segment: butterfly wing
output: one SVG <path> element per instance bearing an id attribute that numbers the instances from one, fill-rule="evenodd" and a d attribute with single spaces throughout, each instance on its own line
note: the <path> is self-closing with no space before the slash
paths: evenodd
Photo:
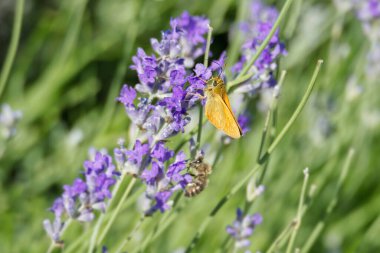
<path id="1" fill-rule="evenodd" d="M 205 112 L 206 116 L 211 123 L 217 128 L 221 130 L 229 136 L 233 138 L 240 138 L 242 134 L 240 127 L 233 114 L 229 107 L 227 106 L 227 102 L 229 105 L 228 96 L 225 103 L 220 95 L 212 94 L 207 96 L 207 99 L 205 107 Z"/>

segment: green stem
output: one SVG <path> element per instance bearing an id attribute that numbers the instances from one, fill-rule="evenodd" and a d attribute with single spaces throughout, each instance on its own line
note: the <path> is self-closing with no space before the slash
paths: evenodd
<path id="1" fill-rule="evenodd" d="M 19 40 L 21 31 L 23 14 L 24 4 L 24 0 L 17 0 L 16 5 L 13 28 L 12 29 L 12 35 L 9 48 L 6 57 L 5 62 L 1 71 L 0 82 L 0 99 L 5 86 L 10 72 L 13 64 L 19 43 Z"/>
<path id="2" fill-rule="evenodd" d="M 296 220 L 295 221 L 295 225 L 290 238 L 286 252 L 287 253 L 291 253 L 293 249 L 293 247 L 295 240 L 297 234 L 301 225 L 302 219 L 302 209 L 304 205 L 304 201 L 309 175 L 308 168 L 306 168 L 304 172 L 304 179 L 301 194 L 298 208 Z"/>
<path id="3" fill-rule="evenodd" d="M 270 253 L 274 251 L 277 246 L 278 248 L 278 246 L 284 239 L 288 237 L 292 230 L 294 225 L 292 221 L 279 235 L 275 240 L 270 246 L 266 253 Z"/>
<path id="4" fill-rule="evenodd" d="M 127 33 L 125 36 L 124 44 L 123 55 L 117 67 L 115 75 L 111 83 L 112 83 L 111 87 L 108 93 L 107 98 L 102 114 L 102 120 L 99 121 L 99 126 L 100 130 L 98 136 L 105 132 L 110 125 L 112 121 L 111 120 L 113 115 L 115 111 L 115 105 L 116 107 L 115 99 L 120 89 L 120 84 L 121 84 L 126 71 L 128 64 L 130 60 L 130 55 L 132 50 L 134 46 L 137 35 L 138 27 L 138 22 L 128 26 L 129 28 Z"/>
<path id="5" fill-rule="evenodd" d="M 129 182 L 128 186 L 118 203 L 115 210 L 112 215 L 110 219 L 107 223 L 103 230 L 96 242 L 96 246 L 99 246 L 102 242 L 107 234 L 109 230 L 116 218 L 121 209 L 122 205 L 124 204 L 126 199 L 131 191 L 137 179 L 134 176 L 130 182 Z"/>
<path id="6" fill-rule="evenodd" d="M 257 157 L 257 161 L 258 163 L 262 156 L 262 152 L 265 145 L 267 133 L 268 132 L 269 124 L 273 111 L 276 109 L 278 100 L 278 90 L 274 90 L 271 104 L 267 114 L 264 126 L 262 133 L 261 138 L 258 155 Z M 282 71 L 282 73 L 279 82 L 277 87 L 276 85 L 276 89 L 280 89 L 284 80 L 286 73 L 286 71 Z"/>
<path id="7" fill-rule="evenodd" d="M 292 10 L 292 14 L 290 17 L 285 30 L 285 37 L 288 39 L 292 38 L 296 27 L 299 22 L 298 21 L 300 16 L 302 4 L 302 0 L 296 0 L 296 1 L 293 6 Z"/>
<path id="8" fill-rule="evenodd" d="M 102 213 L 98 219 L 95 225 L 94 229 L 90 238 L 88 253 L 93 253 L 93 251 L 95 247 L 95 245 L 99 230 L 103 222 L 104 218 L 106 214 Z M 111 207 L 114 200 L 120 188 L 126 177 L 127 173 L 123 172 L 122 171 L 122 175 L 120 179 L 115 186 L 115 187 L 112 192 L 112 196 L 114 196 L 109 202 L 109 207 Z"/>
<path id="9" fill-rule="evenodd" d="M 304 95 L 296 109 L 291 117 L 280 133 L 269 147 L 267 151 L 259 162 L 260 163 L 256 163 L 252 170 L 239 182 L 230 190 L 230 192 L 221 199 L 212 210 L 207 218 L 202 222 L 201 226 L 194 236 L 187 248 L 185 252 L 191 252 L 206 228 L 213 218 L 224 205 L 237 191 L 241 189 L 246 182 L 259 170 L 262 165 L 266 160 L 273 152 L 294 123 L 297 118 L 304 107 L 312 91 L 316 81 L 321 65 L 323 61 L 319 60 L 313 74 L 307 89 Z"/>
<path id="10" fill-rule="evenodd" d="M 346 160 L 343 167 L 339 178 L 336 187 L 334 195 L 326 209 L 324 217 L 321 221 L 319 221 L 317 225 L 314 229 L 304 245 L 303 250 L 302 248 L 302 253 L 307 253 L 311 248 L 322 231 L 326 223 L 326 221 L 328 217 L 331 213 L 337 204 L 340 190 L 346 178 L 355 153 L 355 150 L 351 148 L 348 153 L 347 156 Z"/>
<path id="11" fill-rule="evenodd" d="M 228 93 L 230 93 L 234 91 L 235 89 L 239 87 L 238 85 L 243 83 L 251 78 L 254 74 L 255 73 L 251 73 L 244 75 L 231 81 L 227 83 Z"/>
<path id="12" fill-rule="evenodd" d="M 199 106 L 199 114 L 198 131 L 195 156 L 200 147 L 202 130 L 203 120 L 203 107 L 201 103 Z M 207 41 L 204 59 L 204 65 L 207 69 L 208 65 L 208 62 L 210 50 L 211 40 L 213 28 L 210 26 L 208 26 L 208 30 Z"/>
<path id="13" fill-rule="evenodd" d="M 120 253 L 128 242 L 132 239 L 133 235 L 134 234 L 138 231 L 141 226 L 146 219 L 145 220 L 145 216 L 142 216 L 139 220 L 138 222 L 133 229 L 129 234 L 129 236 L 124 240 L 122 242 L 118 248 L 117 247 L 116 253 Z"/>
<path id="14" fill-rule="evenodd" d="M 269 33 L 266 37 L 265 39 L 258 49 L 255 54 L 244 67 L 243 69 L 236 78 L 237 79 L 241 78 L 243 75 L 247 74 L 247 73 L 254 63 L 256 61 L 270 41 L 273 36 L 277 30 L 280 24 L 288 10 L 293 0 L 286 0 L 286 1 L 277 19 Z"/>
<path id="15" fill-rule="evenodd" d="M 78 252 L 80 251 L 77 248 L 80 244 L 87 240 L 88 237 L 92 235 L 92 231 L 88 229 L 81 234 L 81 236 L 77 237 L 74 241 L 67 245 L 67 249 L 66 246 L 64 252 L 67 253 L 73 252 L 75 249 L 77 253 Z M 129 197 L 127 202 L 126 205 L 123 205 L 121 212 L 124 210 L 128 209 L 130 206 L 134 204 L 138 197 L 139 196 L 141 195 L 142 191 L 141 192 L 142 189 L 135 191 L 132 196 Z M 104 221 L 108 222 L 111 217 L 116 210 L 111 210 L 110 216 L 106 216 L 104 220 Z"/>
<path id="16" fill-rule="evenodd" d="M 312 78 L 306 91 L 298 106 L 293 114 L 285 126 L 268 149 L 266 153 L 266 154 L 263 155 L 262 159 L 265 160 L 266 156 L 270 155 L 288 131 L 296 119 L 299 115 L 306 103 L 311 94 L 312 91 L 322 64 L 323 64 L 323 60 L 318 60 L 317 65 L 314 71 Z"/>
<path id="17" fill-rule="evenodd" d="M 268 113 L 268 118 L 267 120 L 269 123 L 269 117 L 271 117 L 271 128 L 270 133 L 269 146 L 273 141 L 276 133 L 277 117 L 277 108 L 279 96 L 279 93 L 285 79 L 286 73 L 285 69 L 281 74 L 278 85 L 276 88 L 277 90 L 274 91 L 272 104 Z M 257 180 L 257 185 L 259 185 L 262 183 L 266 173 L 269 161 L 267 161 L 267 162 L 264 166 L 261 174 L 258 181 Z M 265 142 L 266 134 L 268 130 L 268 126 L 267 121 L 265 125 L 265 126 L 263 130 L 262 141 L 262 146 Z M 262 153 L 262 148 L 260 145 L 259 154 L 259 159 L 261 159 Z"/>

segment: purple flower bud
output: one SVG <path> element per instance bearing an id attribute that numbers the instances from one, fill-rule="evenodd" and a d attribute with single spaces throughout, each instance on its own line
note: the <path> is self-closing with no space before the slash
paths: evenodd
<path id="1" fill-rule="evenodd" d="M 129 106 L 133 105 L 133 103 L 136 97 L 136 91 L 131 87 L 127 85 L 124 85 L 120 93 L 120 96 L 116 99 L 125 105 L 125 106 Z"/>
<path id="2" fill-rule="evenodd" d="M 265 5 L 259 1 L 252 1 L 251 9 L 251 13 L 246 22 L 240 25 L 246 36 L 246 40 L 241 49 L 241 58 L 231 69 L 233 73 L 239 73 L 247 62 L 252 58 L 271 30 L 277 18 L 278 14 L 277 10 L 273 7 L 270 7 Z M 269 88 L 274 87 L 277 83 L 273 74 L 277 68 L 276 62 L 280 56 L 287 54 L 284 45 L 279 38 L 279 33 L 277 30 L 268 44 L 255 62 L 250 70 L 253 75 L 254 76 L 245 83 L 251 86 L 250 88 L 245 87 L 242 91 L 251 95 L 255 94 L 256 90 L 263 88 Z"/>
<path id="3" fill-rule="evenodd" d="M 243 135 L 247 133 L 250 129 L 251 119 L 249 114 L 247 113 L 243 113 L 238 116 L 238 122 L 242 130 Z"/>
<path id="4" fill-rule="evenodd" d="M 60 243 L 61 242 L 60 238 L 62 230 L 64 226 L 64 225 L 61 221 L 60 217 L 56 217 L 52 224 L 51 221 L 47 219 L 44 220 L 43 223 L 44 228 L 51 240 L 56 243 Z"/>
<path id="5" fill-rule="evenodd" d="M 243 211 L 239 208 L 238 208 L 236 212 L 236 219 L 233 223 L 232 225 L 227 226 L 226 231 L 235 241 L 235 247 L 238 249 L 247 248 L 250 244 L 250 242 L 248 238 L 252 235 L 254 230 L 257 225 L 261 224 L 263 219 L 261 215 L 257 213 L 253 215 L 244 215 Z"/>

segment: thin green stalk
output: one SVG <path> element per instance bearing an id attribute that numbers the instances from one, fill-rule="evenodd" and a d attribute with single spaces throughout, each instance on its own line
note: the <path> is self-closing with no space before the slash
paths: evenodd
<path id="1" fill-rule="evenodd" d="M 335 207 L 338 201 L 340 191 L 343 184 L 346 178 L 355 153 L 355 150 L 351 148 L 348 153 L 337 184 L 336 187 L 334 195 L 326 209 L 325 214 L 322 220 L 318 222 L 317 226 L 314 228 L 311 234 L 304 245 L 301 252 L 303 253 L 307 253 L 311 248 L 314 244 L 316 240 L 317 239 L 324 228 L 325 225 L 328 217 L 331 213 Z"/>
<path id="2" fill-rule="evenodd" d="M 119 201 L 114 212 L 113 213 L 110 219 L 102 230 L 102 232 L 99 237 L 96 241 L 96 246 L 99 246 L 102 242 L 107 234 L 109 230 L 116 218 L 121 209 L 121 208 L 125 202 L 125 201 L 132 189 L 137 180 L 134 176 L 129 183 L 127 188 Z"/>
<path id="3" fill-rule="evenodd" d="M 115 101 L 115 97 L 116 97 L 121 85 L 123 77 L 125 74 L 128 64 L 130 60 L 130 55 L 132 50 L 134 46 L 137 35 L 138 27 L 138 23 L 128 24 L 129 28 L 125 37 L 124 44 L 123 55 L 117 67 L 115 75 L 111 83 L 111 86 L 107 96 L 107 98 L 102 114 L 102 120 L 99 121 L 100 125 L 100 130 L 98 136 L 105 132 L 111 123 L 111 120 L 114 113 L 116 104 Z"/>
<path id="4" fill-rule="evenodd" d="M 145 237 L 144 241 L 141 243 L 139 248 L 137 248 L 133 251 L 131 252 L 146 252 L 146 249 L 149 245 L 151 243 L 157 239 L 161 234 L 164 231 L 169 227 L 172 222 L 176 220 L 176 218 L 183 209 L 185 205 L 183 205 L 178 207 L 173 211 L 175 212 L 166 213 L 160 220 L 156 225 L 154 229 L 151 231 L 149 235 Z M 174 201 L 177 202 L 178 204 L 178 201 Z"/>
<path id="5" fill-rule="evenodd" d="M 292 10 L 292 14 L 289 18 L 286 28 L 284 33 L 286 38 L 292 38 L 294 33 L 297 26 L 301 11 L 302 4 L 302 0 L 296 0 L 293 6 Z"/>
<path id="6" fill-rule="evenodd" d="M 88 229 L 88 230 L 83 232 L 81 235 L 82 236 L 77 237 L 74 241 L 67 245 L 67 249 L 65 246 L 64 252 L 67 253 L 74 252 L 72 251 L 76 250 L 79 245 L 85 241 L 86 241 L 89 236 L 91 236 L 92 232 L 91 234 L 92 231 Z M 127 202 L 125 206 L 124 204 L 121 211 L 122 212 L 128 208 L 133 204 L 134 204 L 138 197 L 142 193 L 141 188 L 139 192 L 139 190 L 134 192 L 132 196 L 129 197 Z M 106 216 L 104 220 L 105 222 L 109 221 L 113 214 L 116 210 L 111 210 L 110 216 Z M 79 250 L 75 251 L 78 252 L 78 251 Z"/>
<path id="7" fill-rule="evenodd" d="M 292 231 L 296 225 L 296 223 L 293 219 L 283 230 L 268 248 L 267 253 L 271 253 L 275 251 L 282 243 L 286 242 Z M 310 189 L 306 203 L 302 206 L 301 216 L 304 216 L 309 207 L 311 206 L 313 197 L 315 196 L 315 189 L 313 185 L 312 185 Z"/>
<path id="8" fill-rule="evenodd" d="M 279 82 L 277 87 L 276 85 L 276 89 L 278 89 L 273 91 L 273 95 L 271 104 L 267 114 L 263 130 L 262 131 L 261 139 L 260 143 L 259 150 L 257 158 L 257 162 L 259 162 L 262 156 L 262 152 L 265 145 L 267 134 L 269 126 L 270 119 L 272 118 L 273 111 L 277 108 L 278 100 L 279 95 L 278 94 L 279 88 L 280 90 L 282 86 L 282 84 L 286 75 L 286 70 L 282 71 L 281 76 Z"/>
<path id="9" fill-rule="evenodd" d="M 5 62 L 1 71 L 0 80 L 0 99 L 6 84 L 10 72 L 16 55 L 20 37 L 21 31 L 23 14 L 24 6 L 24 0 L 17 0 L 13 26 L 12 31 L 12 35 L 9 48 L 6 55 Z"/>
<path id="10" fill-rule="evenodd" d="M 139 230 L 143 223 L 146 219 L 147 218 L 143 215 L 139 220 L 138 222 L 133 229 L 129 234 L 129 235 L 126 239 L 122 241 L 118 248 L 117 247 L 116 253 L 120 253 L 129 241 L 132 239 L 133 235 L 134 234 Z"/>
<path id="11" fill-rule="evenodd" d="M 93 253 L 93 252 L 98 234 L 100 228 L 103 222 L 105 214 L 102 213 L 98 219 L 95 225 L 94 229 L 90 238 L 89 246 L 88 251 L 89 253 Z M 116 184 L 112 192 L 112 196 L 115 196 L 109 202 L 109 207 L 111 207 L 114 199 L 118 192 L 127 175 L 127 173 L 123 172 L 120 179 Z M 112 214 L 115 215 L 115 214 L 116 213 Z"/>
<path id="12" fill-rule="evenodd" d="M 279 96 L 280 88 L 281 90 L 287 72 L 285 70 L 281 72 L 281 74 L 277 88 L 278 90 L 274 91 L 272 104 L 268 113 L 268 118 L 271 117 L 271 126 L 270 131 L 269 146 L 273 141 L 275 137 L 277 124 L 277 108 Z M 257 185 L 260 185 L 262 183 L 266 173 L 269 161 L 267 161 L 264 166 L 261 174 L 257 182 Z M 264 128 L 263 133 L 262 142 L 265 142 L 265 136 L 268 130 L 268 125 L 266 124 Z M 261 146 L 259 153 L 259 159 L 261 159 L 262 155 L 262 148 Z"/>
<path id="13" fill-rule="evenodd" d="M 302 222 L 302 209 L 304 205 L 304 202 L 307 185 L 309 177 L 308 167 L 304 171 L 304 179 L 301 194 L 300 198 L 299 203 L 297 214 L 295 222 L 295 225 L 290 238 L 286 252 L 287 253 L 291 253 L 293 249 L 294 242 Z"/>
<path id="14" fill-rule="evenodd" d="M 236 34 L 235 34 L 234 38 L 229 44 L 229 46 L 227 50 L 228 54 L 228 58 L 226 60 L 226 66 L 230 66 L 236 62 L 239 56 L 240 52 L 240 48 L 242 44 L 244 36 L 243 37 L 243 32 L 239 29 L 235 29 Z M 237 6 L 236 17 L 234 24 L 236 26 L 242 23 L 247 15 L 248 6 L 249 2 L 248 0 L 241 0 Z M 231 75 L 230 71 L 227 68 L 227 77 L 230 77 Z"/>
<path id="15" fill-rule="evenodd" d="M 273 242 L 270 246 L 266 253 L 270 253 L 274 252 L 275 248 L 278 247 L 279 244 L 289 236 L 294 226 L 294 224 L 292 221 L 279 235 Z"/>
<path id="16" fill-rule="evenodd" d="M 286 1 L 277 19 L 269 33 L 266 37 L 262 44 L 260 46 L 255 54 L 248 62 L 244 67 L 243 69 L 236 78 L 237 79 L 241 78 L 243 75 L 247 74 L 247 73 L 251 67 L 261 54 L 262 52 L 268 44 L 273 36 L 277 30 L 281 22 L 285 16 L 293 0 L 286 0 Z"/>
<path id="17" fill-rule="evenodd" d="M 206 228 L 213 218 L 224 205 L 237 191 L 241 189 L 246 182 L 259 170 L 262 165 L 266 160 L 273 152 L 275 150 L 297 118 L 304 107 L 312 91 L 316 81 L 321 65 L 324 61 L 319 60 L 315 69 L 312 77 L 310 81 L 307 89 L 304 95 L 296 109 L 293 114 L 284 127 L 280 133 L 269 147 L 267 151 L 259 162 L 255 164 L 252 170 L 227 193 L 216 205 L 212 210 L 207 218 L 203 222 L 191 241 L 187 248 L 185 252 L 191 252 Z"/>
<path id="18" fill-rule="evenodd" d="M 238 89 L 238 85 L 243 83 L 248 80 L 253 76 L 253 73 L 249 73 L 249 74 L 244 75 L 231 81 L 227 83 L 228 93 L 229 93 L 233 92 L 237 87 Z"/>
<path id="19" fill-rule="evenodd" d="M 285 126 L 270 146 L 267 151 L 266 154 L 263 155 L 262 160 L 266 160 L 266 156 L 270 155 L 279 143 L 290 128 L 302 110 L 311 94 L 312 91 L 322 64 L 323 64 L 323 60 L 319 59 L 321 60 L 318 60 L 317 65 L 315 69 L 312 77 L 308 87 L 298 106 L 293 114 Z"/>
<path id="20" fill-rule="evenodd" d="M 293 229 L 296 224 L 295 220 L 293 219 L 282 231 L 270 246 L 266 252 L 270 253 L 274 252 L 277 248 L 284 244 L 288 239 Z M 311 185 L 306 201 L 302 208 L 302 218 L 312 204 L 313 197 L 314 197 L 316 193 L 315 188 L 316 190 L 316 185 Z"/>
<path id="21" fill-rule="evenodd" d="M 202 130 L 203 120 L 203 107 L 200 103 L 199 108 L 199 114 L 198 131 L 196 147 L 196 151 L 197 151 L 198 151 L 200 147 Z M 210 50 L 211 41 L 213 28 L 210 26 L 208 26 L 208 31 L 206 47 L 204 59 L 204 65 L 207 69 Z"/>

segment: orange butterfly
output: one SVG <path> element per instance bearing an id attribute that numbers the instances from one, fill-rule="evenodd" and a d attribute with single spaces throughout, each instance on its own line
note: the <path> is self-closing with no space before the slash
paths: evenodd
<path id="1" fill-rule="evenodd" d="M 228 98 L 224 81 L 218 76 L 216 76 L 207 81 L 207 86 L 205 90 L 206 99 L 207 97 L 205 108 L 205 114 L 208 120 L 218 129 L 223 131 L 224 133 L 233 138 L 240 138 L 242 135 L 242 131 L 232 111 L 229 100 Z"/>

